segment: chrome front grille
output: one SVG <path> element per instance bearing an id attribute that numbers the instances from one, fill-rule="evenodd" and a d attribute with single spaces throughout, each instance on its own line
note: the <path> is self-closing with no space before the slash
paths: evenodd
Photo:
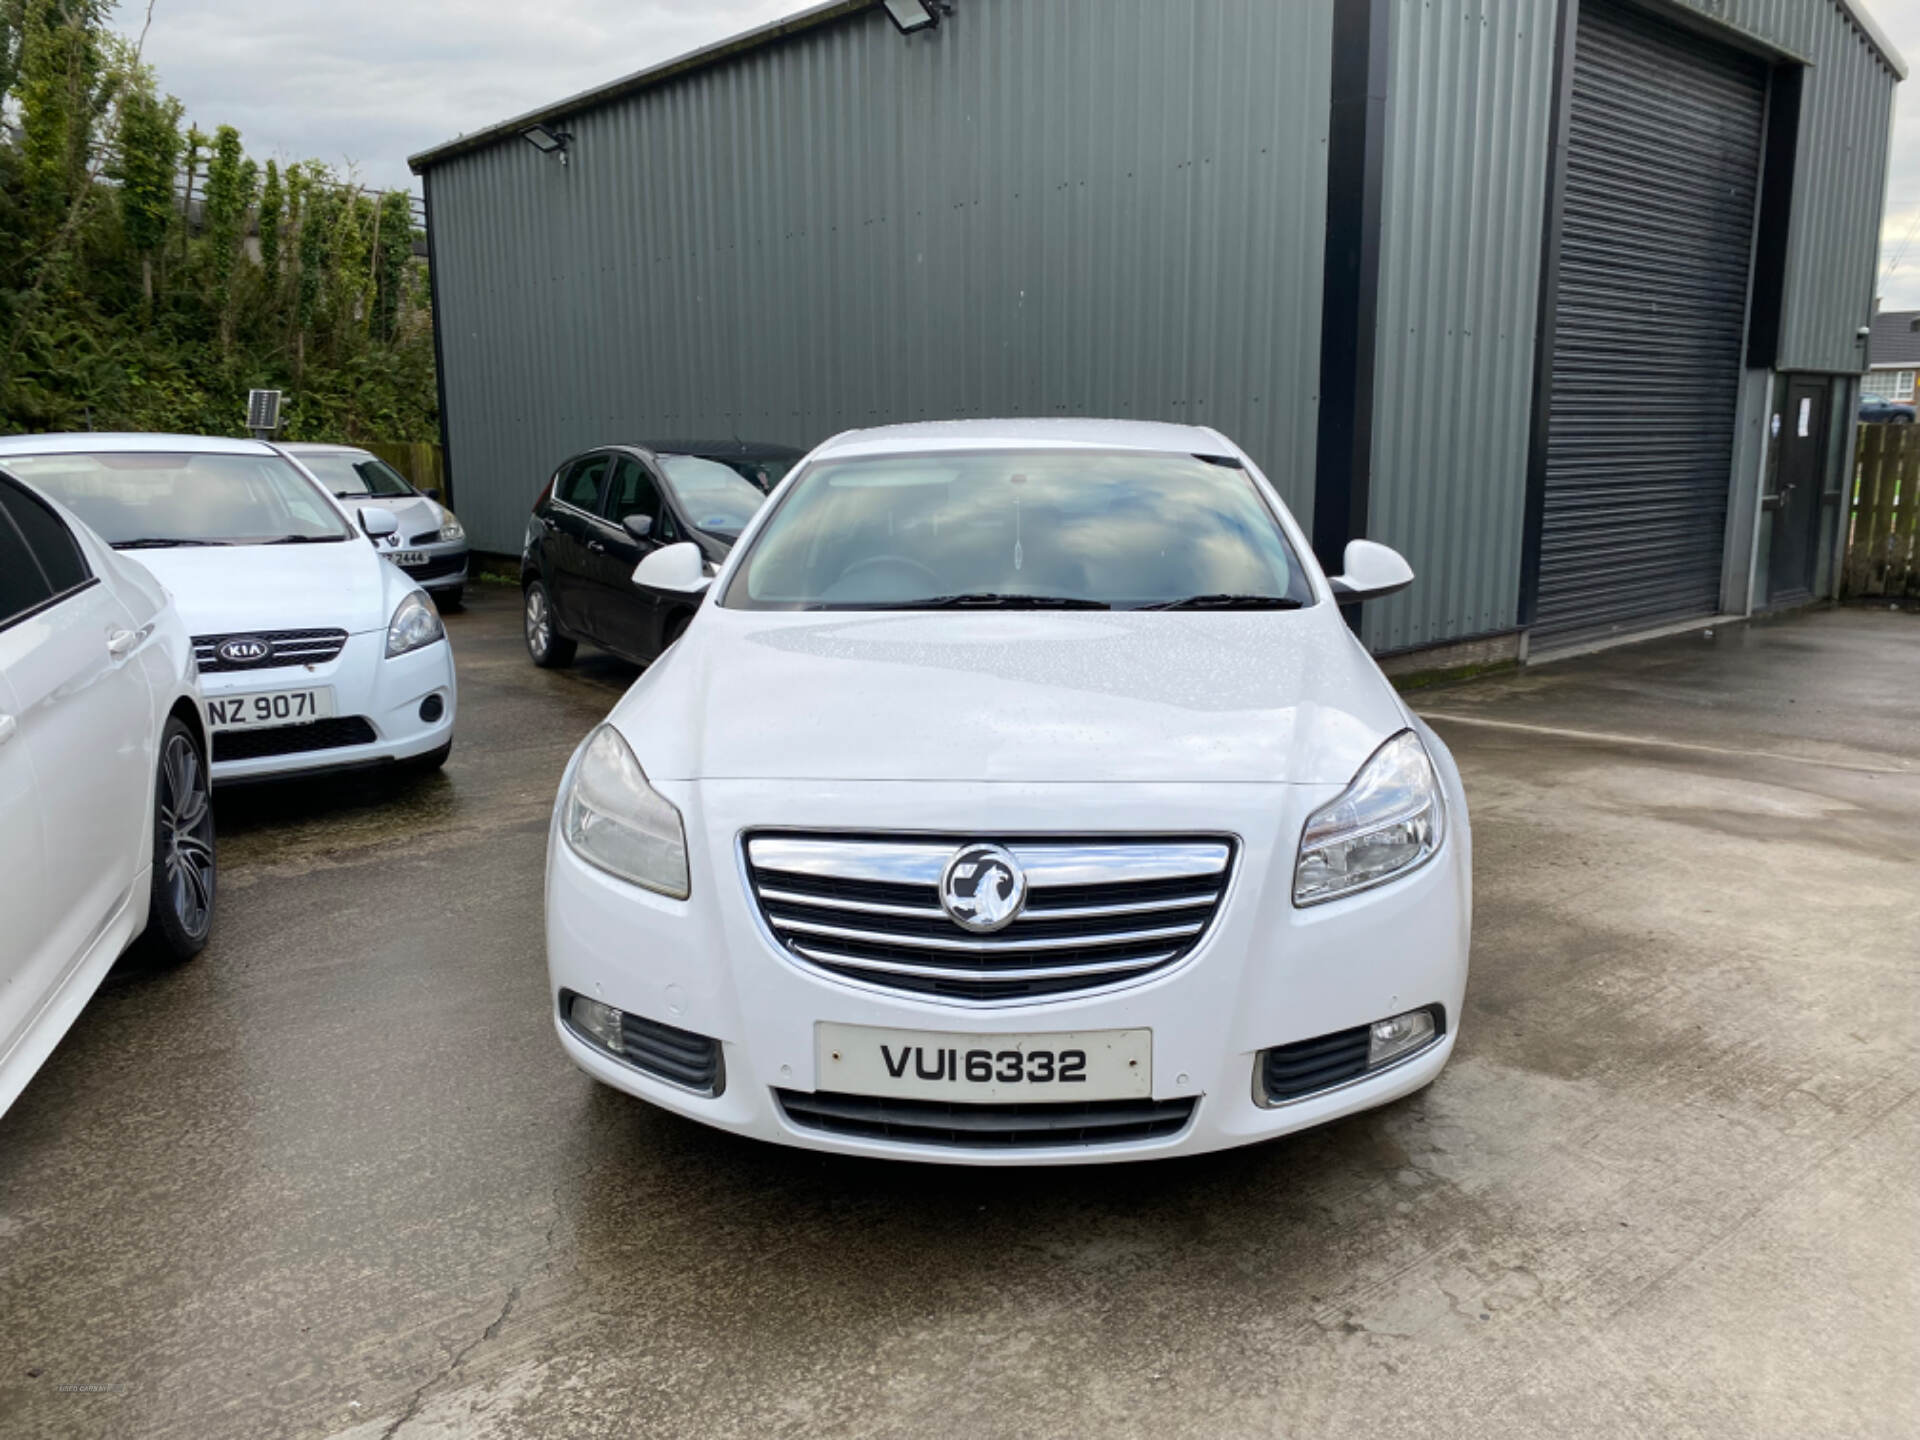
<path id="1" fill-rule="evenodd" d="M 1001 839 L 1027 877 L 1027 902 L 1014 920 L 993 934 L 977 934 L 956 923 L 941 906 L 940 876 L 957 851 L 988 837 L 898 838 L 757 834 L 744 842 L 748 879 L 768 926 L 790 953 L 813 967 L 879 986 L 949 999 L 983 1002 L 1046 998 L 1124 983 L 1174 964 L 1192 951 L 1212 924 L 1230 877 L 1235 848 L 1226 839 Z"/>
<path id="2" fill-rule="evenodd" d="M 193 642 L 198 669 L 203 674 L 267 669 L 329 662 L 340 654 L 348 638 L 347 632 L 338 628 L 244 632 L 195 636 Z M 266 641 L 270 652 L 257 660 L 241 661 L 222 659 L 218 652 L 222 642 L 237 639 Z"/>

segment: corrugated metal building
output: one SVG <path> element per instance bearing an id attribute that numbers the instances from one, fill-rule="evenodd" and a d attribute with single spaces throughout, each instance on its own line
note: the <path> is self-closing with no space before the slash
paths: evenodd
<path id="1" fill-rule="evenodd" d="M 448 462 L 461 515 L 480 548 L 516 553 L 531 500 L 559 460 L 591 444 L 685 433 L 809 444 L 848 427 L 945 416 L 1087 414 L 1211 423 L 1253 453 L 1329 557 L 1360 533 L 1403 549 L 1422 578 L 1409 593 L 1367 607 L 1362 633 L 1379 652 L 1464 644 L 1473 654 L 1535 653 L 1712 615 L 1798 602 L 1830 587 L 1872 291 L 1894 86 L 1905 70 L 1857 0 L 928 0 L 935 24 L 904 34 L 880 0 L 841 0 L 413 157 L 426 189 Z"/>

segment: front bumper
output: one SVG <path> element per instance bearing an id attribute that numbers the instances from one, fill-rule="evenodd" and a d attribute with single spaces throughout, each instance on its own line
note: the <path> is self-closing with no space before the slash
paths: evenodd
<path id="1" fill-rule="evenodd" d="M 203 699 L 326 686 L 333 688 L 335 719 L 364 718 L 374 738 L 368 742 L 226 760 L 219 759 L 220 741 L 216 732 L 211 778 L 217 784 L 368 766 L 407 759 L 433 751 L 451 740 L 457 712 L 457 688 L 451 648 L 444 638 L 403 656 L 387 658 L 385 629 L 350 635 L 338 657 L 326 663 L 207 673 L 200 676 Z M 430 721 L 422 718 L 421 707 L 432 695 L 440 697 L 440 716 Z M 292 726 L 286 728 L 293 744 L 304 740 Z"/>
<path id="2" fill-rule="evenodd" d="M 682 903 L 625 884 L 580 860 L 556 831 L 550 836 L 547 881 L 549 1004 L 563 1048 L 579 1067 L 611 1086 L 704 1123 L 773 1142 L 850 1154 L 974 1164 L 1051 1164 L 1138 1159 L 1206 1152 L 1278 1136 L 1385 1103 L 1432 1082 L 1452 1052 L 1466 979 L 1471 917 L 1470 841 L 1457 780 L 1446 765 L 1450 828 L 1439 854 L 1405 879 L 1343 900 L 1299 911 L 1290 899 L 1295 843 L 1306 815 L 1338 791 L 1325 786 L 763 784 L 759 782 L 658 783 L 686 819 L 693 895 Z M 1240 844 L 1232 879 L 1214 926 L 1184 961 L 1132 983 L 1081 996 L 975 1005 L 904 994 L 806 969 L 776 943 L 749 892 L 740 859 L 740 835 L 756 829 L 919 831 L 970 838 L 1089 831 L 1068 817 L 1096 817 L 1099 830 L 1174 835 L 1232 832 Z M 822 1021 L 897 1029 L 993 1034 L 1150 1028 L 1153 1100 L 1194 1099 L 1192 1117 L 1177 1133 L 1117 1144 L 970 1149 L 830 1133 L 794 1123 L 775 1093 L 816 1091 L 815 1025 Z M 1263 1104 L 1255 1072 L 1266 1049 L 1331 1034 L 1424 1005 L 1444 1006 L 1445 1034 L 1427 1050 L 1378 1073 L 1279 1106 Z M 558 1020 L 562 989 L 721 1043 L 726 1085 L 706 1097 L 650 1076 L 591 1046 Z"/>
<path id="3" fill-rule="evenodd" d="M 417 545 L 404 545 L 398 548 L 421 553 L 425 558 L 421 564 L 396 566 L 431 594 L 439 594 L 462 587 L 467 579 L 469 559 L 469 543 L 465 540 Z M 381 555 L 394 564 L 392 552 L 381 550 Z"/>

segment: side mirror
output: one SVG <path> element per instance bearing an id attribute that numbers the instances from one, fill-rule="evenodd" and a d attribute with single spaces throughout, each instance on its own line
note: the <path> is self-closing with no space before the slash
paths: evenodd
<path id="1" fill-rule="evenodd" d="M 707 574 L 705 558 L 699 546 L 690 540 L 657 548 L 645 556 L 636 567 L 632 577 L 633 584 L 654 589 L 689 594 L 698 594 L 706 590 L 713 578 Z"/>
<path id="2" fill-rule="evenodd" d="M 636 513 L 623 517 L 621 524 L 628 535 L 638 542 L 647 543 L 651 535 L 654 521 L 651 515 Z"/>
<path id="3" fill-rule="evenodd" d="M 420 492 L 425 497 L 437 503 L 442 502 L 442 490 L 438 487 L 428 487 Z"/>
<path id="4" fill-rule="evenodd" d="M 365 534 L 375 540 L 396 534 L 399 528 L 397 519 L 392 512 L 382 507 L 366 506 L 358 508 L 359 522 Z"/>
<path id="5" fill-rule="evenodd" d="M 1378 598 L 1393 594 L 1409 586 L 1416 576 L 1407 561 L 1396 551 L 1384 545 L 1363 539 L 1349 542 L 1343 556 L 1344 570 L 1341 575 L 1328 577 L 1336 599 L 1343 604 Z"/>

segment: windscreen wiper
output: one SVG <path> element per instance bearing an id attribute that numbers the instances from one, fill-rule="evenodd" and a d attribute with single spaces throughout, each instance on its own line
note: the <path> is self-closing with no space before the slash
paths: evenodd
<path id="1" fill-rule="evenodd" d="M 300 534 L 288 534 L 280 536 L 262 539 L 248 543 L 267 545 L 277 545 L 336 542 L 342 537 L 336 536 L 319 536 Z"/>
<path id="2" fill-rule="evenodd" d="M 1106 602 L 1078 597 L 992 592 L 970 592 L 906 601 L 899 608 L 978 608 L 1107 610 L 1112 607 Z"/>
<path id="3" fill-rule="evenodd" d="M 121 550 L 209 546 L 227 543 L 203 539 L 182 538 L 143 537 L 112 543 L 112 549 Z"/>
<path id="4" fill-rule="evenodd" d="M 1225 610 L 1232 609 L 1255 610 L 1295 610 L 1303 607 L 1303 602 L 1292 597 L 1251 594 L 1218 593 L 1192 596 L 1171 601 L 1134 607 L 1143 610 Z"/>

